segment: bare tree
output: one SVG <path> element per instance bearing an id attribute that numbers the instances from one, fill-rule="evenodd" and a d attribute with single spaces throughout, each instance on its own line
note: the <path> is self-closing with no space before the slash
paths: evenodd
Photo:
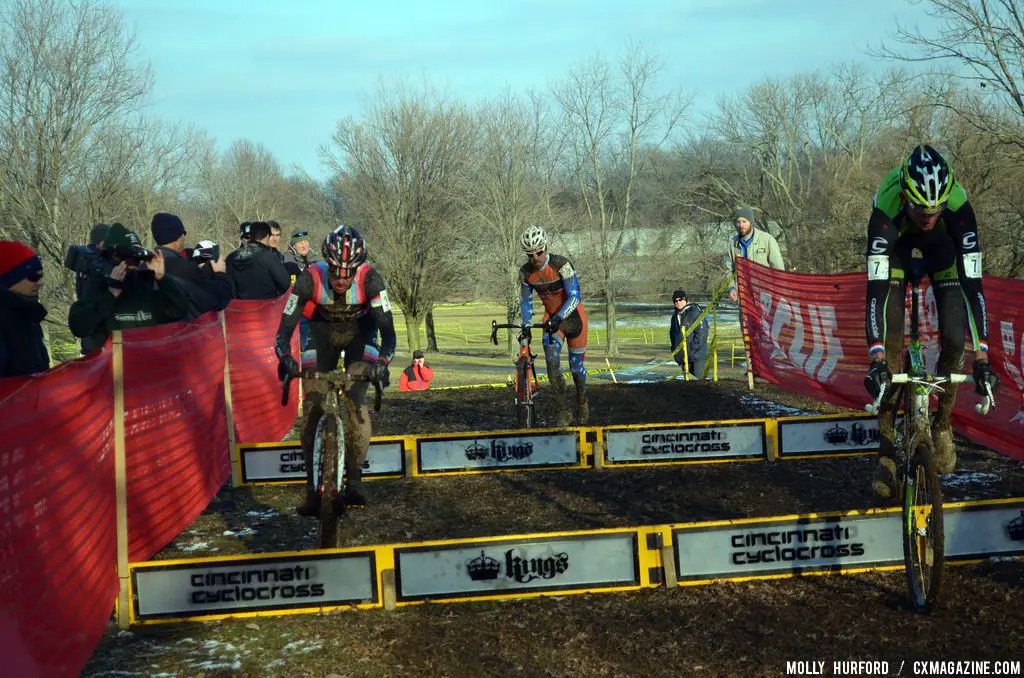
<path id="1" fill-rule="evenodd" d="M 70 4 L 56 0 L 11 0 L 0 13 L 0 65 L 0 153 L 3 175 L 0 179 L 0 203 L 8 236 L 25 241 L 48 257 L 62 262 L 65 249 L 83 236 L 88 226 L 72 213 L 76 200 L 80 205 L 89 179 L 96 169 L 91 162 L 108 137 L 119 135 L 128 118 L 140 108 L 152 86 L 149 67 L 137 65 L 136 38 L 125 30 L 119 11 L 108 5 L 90 0 Z"/>
<path id="2" fill-rule="evenodd" d="M 489 272 L 481 281 L 482 291 L 489 296 L 501 298 L 505 307 L 507 322 L 514 322 L 520 315 L 520 299 L 517 272 L 524 259 L 518 241 L 520 233 L 529 225 L 542 222 L 552 214 L 551 197 L 553 186 L 546 178 L 550 177 L 558 158 L 557 139 L 553 138 L 550 111 L 545 101 L 536 95 L 524 100 L 507 93 L 501 97 L 483 104 L 477 114 L 479 132 L 471 173 L 466 175 L 463 190 L 463 216 L 467 236 L 477 239 L 472 248 Z M 514 347 L 513 335 L 509 334 L 508 347 L 511 353 Z"/>
<path id="3" fill-rule="evenodd" d="M 346 197 L 346 206 L 364 224 L 372 261 L 381 269 L 392 297 L 405 314 L 410 351 L 419 347 L 418 328 L 431 306 L 458 285 L 465 284 L 466 267 L 458 216 L 462 205 L 457 190 L 468 167 L 474 145 L 475 125 L 466 108 L 426 84 L 417 90 L 406 80 L 382 81 L 361 122 L 350 118 L 339 123 L 333 137 L 333 146 L 323 149 L 322 157 L 338 178 L 339 191 Z"/>
<path id="4" fill-rule="evenodd" d="M 929 62 L 960 67 L 950 75 L 972 85 L 977 84 L 1002 108 L 1010 110 L 1012 115 L 991 115 L 988 107 L 974 99 L 963 101 L 943 101 L 941 97 L 936 103 L 950 107 L 983 132 L 991 135 L 1002 143 L 1024 152 L 1024 17 L 1019 0 L 911 0 L 925 6 L 928 15 L 940 21 L 942 27 L 933 35 L 898 25 L 891 37 L 905 47 L 907 52 L 883 46 L 873 52 L 878 55 L 907 62 Z M 966 107 L 957 104 L 974 103 Z"/>
<path id="5" fill-rule="evenodd" d="M 207 140 L 200 165 L 200 183 L 221 237 L 230 240 L 237 237 L 237 228 L 240 223 L 248 221 L 276 219 L 286 204 L 288 191 L 279 163 L 274 155 L 263 144 L 245 139 L 235 140 L 222 156 L 216 153 L 212 140 Z"/>
<path id="6" fill-rule="evenodd" d="M 690 103 L 678 92 L 658 94 L 656 80 L 662 68 L 661 62 L 639 45 L 633 43 L 615 65 L 598 56 L 572 70 L 568 76 L 554 88 L 554 95 L 564 113 L 568 143 L 568 169 L 579 195 L 580 211 L 598 269 L 599 285 L 606 304 L 607 355 L 618 355 L 615 327 L 617 291 L 621 283 L 615 276 L 624 244 L 632 227 L 634 192 L 638 178 L 647 169 L 652 153 L 671 139 L 677 130 Z"/>

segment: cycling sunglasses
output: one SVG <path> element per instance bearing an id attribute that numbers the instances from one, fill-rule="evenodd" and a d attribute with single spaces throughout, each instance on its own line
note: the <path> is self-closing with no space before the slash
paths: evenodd
<path id="1" fill-rule="evenodd" d="M 919 214 L 934 215 L 942 213 L 946 207 L 945 203 L 936 207 L 932 207 L 920 206 L 912 204 L 908 204 L 908 210 Z"/>
<path id="2" fill-rule="evenodd" d="M 538 257 L 544 255 L 546 252 L 546 250 L 537 250 L 539 251 L 531 252 L 526 252 L 527 257 Z"/>

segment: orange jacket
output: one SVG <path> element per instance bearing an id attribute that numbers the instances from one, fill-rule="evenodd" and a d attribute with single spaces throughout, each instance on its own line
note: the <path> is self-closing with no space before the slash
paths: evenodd
<path id="1" fill-rule="evenodd" d="M 412 391 L 425 390 L 429 389 L 429 382 L 434 378 L 433 369 L 425 365 L 417 369 L 415 365 L 411 365 L 403 371 L 400 378 L 399 387 L 399 391 Z"/>

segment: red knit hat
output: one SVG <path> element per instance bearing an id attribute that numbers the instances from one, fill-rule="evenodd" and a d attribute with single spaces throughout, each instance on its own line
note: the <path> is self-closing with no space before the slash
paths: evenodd
<path id="1" fill-rule="evenodd" d="M 42 262 L 33 250 L 22 243 L 15 241 L 0 241 L 0 287 L 9 288 L 28 276 L 42 271 Z"/>

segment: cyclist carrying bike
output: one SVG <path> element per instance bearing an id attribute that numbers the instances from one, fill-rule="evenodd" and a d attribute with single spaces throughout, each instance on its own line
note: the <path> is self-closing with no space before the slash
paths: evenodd
<path id="1" fill-rule="evenodd" d="M 545 309 L 543 343 L 547 373 L 553 391 L 557 426 L 568 425 L 568 413 L 565 402 L 565 385 L 560 366 L 560 356 L 563 338 L 568 344 L 569 367 L 572 374 L 577 396 L 577 425 L 585 425 L 590 417 L 586 389 L 585 355 L 588 330 L 587 316 L 582 303 L 579 281 L 572 265 L 566 257 L 548 252 L 548 243 L 545 232 L 540 226 L 529 226 L 521 235 L 519 243 L 529 259 L 519 270 L 521 289 L 521 315 L 524 326 L 532 320 L 532 293 L 536 291 Z M 529 334 L 528 327 L 523 333 Z"/>
<path id="2" fill-rule="evenodd" d="M 394 355 L 396 339 L 391 308 L 384 282 L 379 272 L 368 263 L 365 243 L 355 229 L 341 224 L 325 238 L 322 247 L 323 260 L 311 264 L 297 277 L 292 293 L 288 298 L 276 336 L 275 350 L 279 360 L 279 378 L 298 375 L 301 369 L 290 353 L 290 342 L 296 326 L 304 315 L 309 319 L 311 343 L 316 352 L 317 373 L 334 372 L 343 350 L 345 369 L 355 376 L 364 376 L 387 387 L 389 381 L 388 365 Z M 342 500 L 345 506 L 363 508 L 367 503 L 362 487 L 362 468 L 367 456 L 372 430 L 366 398 L 369 381 L 358 381 L 345 390 L 345 455 L 346 487 Z M 304 396 L 301 439 L 307 478 L 305 504 L 296 509 L 301 516 L 317 516 L 319 511 L 319 497 L 313 484 L 313 449 L 316 426 L 323 412 L 326 381 L 303 379 Z"/>
<path id="3" fill-rule="evenodd" d="M 900 372 L 903 349 L 906 289 L 912 272 L 930 275 L 938 313 L 940 352 L 936 369 L 938 375 L 947 376 L 963 369 L 965 336 L 965 309 L 975 351 L 973 371 L 977 392 L 983 395 L 985 381 L 995 391 L 999 383 L 988 362 L 988 319 L 982 285 L 982 257 L 975 214 L 963 187 L 957 182 L 947 162 L 932 146 L 918 145 L 901 166 L 889 172 L 877 192 L 868 226 L 866 331 L 871 363 L 864 384 L 874 398 L 886 384 L 886 395 L 879 414 L 880 438 L 879 462 L 871 487 L 880 498 L 894 497 L 898 491 L 898 463 L 893 442 L 897 390 L 888 388 L 893 372 Z M 940 474 L 952 472 L 957 463 L 950 422 L 958 387 L 948 384 L 940 395 L 933 429 L 936 469 Z"/>

